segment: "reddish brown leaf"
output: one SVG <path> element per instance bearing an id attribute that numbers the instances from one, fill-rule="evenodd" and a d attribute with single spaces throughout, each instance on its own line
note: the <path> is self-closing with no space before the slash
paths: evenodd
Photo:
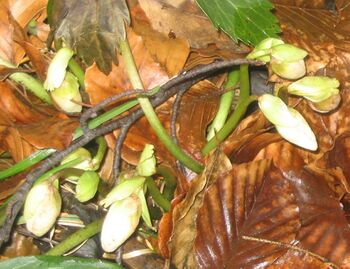
<path id="1" fill-rule="evenodd" d="M 20 234 L 16 232 L 15 231 L 11 239 L 11 245 L 7 246 L 2 253 L 1 257 L 0 255 L 0 260 L 2 260 L 16 257 L 21 256 L 26 256 L 39 255 L 40 251 L 33 242 L 33 238 L 27 237 Z"/>
<path id="2" fill-rule="evenodd" d="M 272 169 L 268 176 L 264 176 L 267 170 L 268 164 L 267 160 L 236 166 L 229 172 L 219 177 L 217 181 L 207 191 L 197 219 L 197 234 L 194 249 L 199 268 L 256 268 L 270 264 L 287 250 L 275 245 L 268 245 L 258 242 L 244 240 L 241 236 L 257 237 L 287 243 L 291 243 L 295 240 L 297 232 L 301 226 L 296 198 L 291 185 L 281 174 L 277 169 Z"/>
<path id="3" fill-rule="evenodd" d="M 24 54 L 23 50 L 14 42 L 13 37 L 14 30 L 10 23 L 8 19 L 8 13 L 10 12 L 14 18 L 18 22 L 21 27 L 25 27 L 29 22 L 33 18 L 41 12 L 45 11 L 46 9 L 47 0 L 14 0 L 8 1 L 9 0 L 0 2 L 0 33 L 1 37 L 0 42 L 0 57 L 5 60 L 9 61 L 17 65 L 21 60 Z"/>
<path id="4" fill-rule="evenodd" d="M 16 126 L 16 127 L 22 138 L 27 141 L 38 149 L 49 148 L 54 148 L 60 150 L 64 149 L 70 144 L 74 130 L 78 127 L 79 123 L 74 119 L 50 118 L 36 123 L 25 125 L 20 125 Z"/>
<path id="5" fill-rule="evenodd" d="M 172 237 L 169 245 L 172 262 L 179 268 L 194 268 L 196 263 L 194 254 L 192 250 L 196 234 L 196 229 L 195 220 L 203 200 L 205 190 L 217 180 L 218 176 L 231 168 L 231 165 L 228 160 L 227 157 L 218 150 L 213 155 L 208 158 L 205 169 L 201 175 L 200 175 L 191 182 L 191 186 L 184 200 L 174 208 L 173 215 L 173 225 L 174 225 Z"/>
<path id="6" fill-rule="evenodd" d="M 153 30 L 149 22 L 142 9 L 137 4 L 131 11 L 133 29 L 137 34 L 142 36 L 145 46 L 155 60 L 156 62 L 160 63 L 162 67 L 164 67 L 170 77 L 177 75 L 182 68 L 183 68 L 190 51 L 189 43 L 185 39 L 177 38 L 172 38 L 166 35 L 160 33 Z"/>
<path id="7" fill-rule="evenodd" d="M 225 34 L 216 29 L 205 15 L 199 8 L 194 1 L 165 1 L 167 2 L 156 0 L 139 0 L 140 5 L 151 22 L 154 29 L 166 35 L 171 35 L 185 39 L 189 41 L 191 47 L 196 48 L 204 48 L 211 44 L 215 44 L 221 48 L 224 48 L 232 50 L 236 52 L 241 52 L 245 50 L 244 46 L 240 46 L 236 44 Z"/>

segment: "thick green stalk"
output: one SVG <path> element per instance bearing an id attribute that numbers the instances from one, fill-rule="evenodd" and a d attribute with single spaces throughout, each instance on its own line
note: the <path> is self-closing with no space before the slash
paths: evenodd
<path id="1" fill-rule="evenodd" d="M 98 150 L 95 156 L 93 157 L 92 161 L 93 167 L 94 165 L 94 170 L 100 169 L 99 168 L 101 163 L 105 155 L 107 148 L 107 143 L 103 136 L 96 138 L 96 142 L 98 145 Z"/>
<path id="2" fill-rule="evenodd" d="M 146 97 L 139 97 L 138 100 L 141 107 L 152 128 L 155 132 L 160 140 L 172 154 L 178 160 L 194 172 L 199 173 L 203 170 L 203 166 L 183 152 L 181 148 L 174 142 L 165 129 L 162 125 L 153 108 L 148 98 Z M 124 59 L 125 67 L 132 85 L 136 89 L 144 89 L 144 87 L 138 72 L 129 44 L 127 39 L 120 42 L 120 49 Z"/>
<path id="3" fill-rule="evenodd" d="M 7 169 L 2 171 L 0 171 L 0 181 L 5 179 L 20 172 L 44 159 L 57 150 L 53 149 L 44 149 L 36 152 L 31 155 L 25 159 L 21 161 Z"/>
<path id="4" fill-rule="evenodd" d="M 224 126 L 226 120 L 231 109 L 232 102 L 234 97 L 234 91 L 229 89 L 233 87 L 238 83 L 239 79 L 239 70 L 235 69 L 229 73 L 227 80 L 224 86 L 224 90 L 229 90 L 229 91 L 221 95 L 218 111 L 212 123 L 209 128 L 207 137 L 207 141 L 214 137 L 217 132 Z"/>
<path id="5" fill-rule="evenodd" d="M 245 64 L 240 66 L 240 94 L 238 104 L 235 110 L 231 115 L 221 130 L 206 144 L 202 150 L 202 155 L 206 155 L 223 141 L 227 138 L 227 137 L 237 125 L 242 117 L 243 117 L 250 103 L 258 99 L 256 96 L 250 96 L 249 66 Z"/>
<path id="6" fill-rule="evenodd" d="M 85 89 L 85 75 L 84 71 L 83 71 L 78 63 L 73 58 L 69 60 L 68 66 L 70 70 L 77 78 L 80 86 L 84 89 Z"/>
<path id="7" fill-rule="evenodd" d="M 207 155 L 209 152 L 215 148 L 222 142 L 226 139 L 235 127 L 236 127 L 240 120 L 244 115 L 250 103 L 256 100 L 257 100 L 255 96 L 251 96 L 240 102 L 238 104 L 235 110 L 231 115 L 221 130 L 205 145 L 201 151 L 203 155 Z"/>
<path id="8" fill-rule="evenodd" d="M 51 98 L 47 92 L 44 88 L 41 82 L 30 75 L 26 73 L 21 72 L 17 72 L 10 75 L 9 76 L 10 79 L 22 85 L 43 101 L 49 104 L 53 104 Z M 16 66 L 11 63 L 4 60 L 0 58 L 0 65 L 2 65 L 11 68 L 16 68 Z"/>
<path id="9" fill-rule="evenodd" d="M 72 234 L 65 239 L 57 245 L 47 252 L 46 251 L 45 255 L 57 256 L 62 255 L 77 246 L 81 243 L 85 241 L 87 239 L 97 234 L 101 230 L 103 222 L 103 219 L 99 219 L 89 224 L 84 228 L 83 228 Z"/>

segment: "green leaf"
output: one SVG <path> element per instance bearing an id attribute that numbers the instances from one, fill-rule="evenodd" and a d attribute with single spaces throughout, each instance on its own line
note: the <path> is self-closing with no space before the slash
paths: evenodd
<path id="1" fill-rule="evenodd" d="M 71 257 L 49 256 L 28 256 L 26 257 L 19 257 L 0 262 L 0 268 L 5 269 L 26 269 L 49 268 L 53 268 L 57 269 L 61 268 L 88 269 L 92 268 L 107 269 L 122 269 L 124 268 L 109 262 L 105 262 L 101 260 L 93 259 L 88 259 Z"/>
<path id="2" fill-rule="evenodd" d="M 118 41 L 126 38 L 125 22 L 130 24 L 130 15 L 125 0 L 105 0 L 101 1 L 91 0 L 78 1 L 64 0 L 50 0 L 54 3 L 50 6 L 51 36 L 57 40 L 62 39 L 66 44 L 76 51 L 77 55 L 81 57 L 86 64 L 90 65 L 96 62 L 100 70 L 107 74 L 111 71 L 112 62 L 118 63 L 116 55 L 118 46 Z"/>
<path id="3" fill-rule="evenodd" d="M 255 45 L 267 37 L 276 37 L 280 30 L 277 19 L 271 12 L 273 5 L 267 0 L 196 0 L 198 4 L 211 20 L 213 22 L 214 26 L 222 30 L 232 38 L 236 42 L 240 40 L 245 43 L 251 45 Z"/>

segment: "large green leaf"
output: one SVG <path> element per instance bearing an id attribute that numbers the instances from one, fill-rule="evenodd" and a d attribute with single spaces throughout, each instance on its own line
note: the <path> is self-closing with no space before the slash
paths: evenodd
<path id="1" fill-rule="evenodd" d="M 56 39 L 62 39 L 65 43 L 76 51 L 86 64 L 90 65 L 95 61 L 100 70 L 107 74 L 111 71 L 111 66 L 112 62 L 118 63 L 116 55 L 119 40 L 125 38 L 125 22 L 130 24 L 130 15 L 125 0 L 105 0 L 101 1 L 91 0 L 81 0 L 77 1 L 69 0 L 51 0 L 48 7 L 49 19 L 51 26 L 51 34 Z"/>
<path id="2" fill-rule="evenodd" d="M 275 37 L 280 31 L 278 21 L 271 12 L 273 5 L 267 0 L 196 0 L 198 4 L 211 20 L 213 22 L 214 26 L 222 30 L 229 35 L 232 39 L 236 41 L 240 40 L 251 45 L 255 45 L 265 38 L 270 37 Z"/>
<path id="3" fill-rule="evenodd" d="M 24 257 L 20 257 L 0 262 L 0 269 L 26 269 L 49 268 L 53 268 L 57 269 L 61 268 L 88 269 L 94 268 L 105 269 L 123 269 L 123 268 L 113 263 L 101 261 L 102 260 L 70 257 L 50 256 L 28 256 Z"/>

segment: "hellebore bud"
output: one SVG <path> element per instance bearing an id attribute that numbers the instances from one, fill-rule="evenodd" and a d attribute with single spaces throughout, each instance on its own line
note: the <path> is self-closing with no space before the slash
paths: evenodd
<path id="1" fill-rule="evenodd" d="M 146 144 L 141 155 L 139 162 L 136 168 L 137 173 L 141 176 L 145 176 L 146 177 L 151 176 L 156 173 L 156 159 L 154 155 L 154 146 L 150 144 Z"/>
<path id="2" fill-rule="evenodd" d="M 105 207 L 106 208 L 108 207 L 115 202 L 119 200 L 122 200 L 128 197 L 134 193 L 138 193 L 138 191 L 142 188 L 145 181 L 145 177 L 137 176 L 139 177 L 134 177 L 126 180 L 122 182 L 112 189 L 112 191 L 107 195 L 105 199 L 101 200 L 100 205 Z"/>
<path id="3" fill-rule="evenodd" d="M 270 49 L 273 47 L 284 43 L 281 39 L 273 38 L 267 38 L 263 40 L 254 48 L 254 49 L 252 52 L 248 54 L 246 58 L 249 59 L 254 59 L 259 60 L 265 62 L 269 62 L 271 58 L 270 55 Z"/>
<path id="4" fill-rule="evenodd" d="M 277 97 L 267 94 L 265 94 L 258 98 L 259 107 L 268 120 L 272 122 L 275 126 L 280 135 L 288 141 L 301 147 L 307 149 L 312 150 L 316 150 L 318 146 L 317 145 L 316 137 L 306 121 L 299 112 L 292 108 L 290 108 L 281 100 Z"/>
<path id="5" fill-rule="evenodd" d="M 301 96 L 312 102 L 317 103 L 324 101 L 334 95 L 339 95 L 339 81 L 336 79 L 323 76 L 309 76 L 301 79 L 293 83 L 288 86 L 288 93 L 296 95 Z"/>
<path id="6" fill-rule="evenodd" d="M 81 202 L 85 202 L 93 198 L 95 195 L 97 191 L 100 178 L 99 177 L 97 173 L 93 171 L 85 171 L 80 177 L 77 183 L 76 189 L 76 193 L 75 197 Z"/>
<path id="7" fill-rule="evenodd" d="M 307 56 L 308 53 L 306 51 L 289 44 L 281 44 L 271 48 L 271 68 L 273 72 L 282 77 L 286 79 L 298 79 L 306 74 L 306 69 L 305 64 L 303 59 Z"/>
<path id="8" fill-rule="evenodd" d="M 64 158 L 61 162 L 61 164 L 65 164 L 76 159 L 80 158 L 81 160 L 81 162 L 73 166 L 73 168 L 75 168 L 83 170 L 91 170 L 92 166 L 91 162 L 92 158 L 90 152 L 86 149 L 81 147 L 77 149 Z"/>
<path id="9" fill-rule="evenodd" d="M 28 230 L 38 237 L 42 236 L 49 231 L 54 224 L 61 211 L 61 198 L 58 189 L 53 182 L 47 180 L 43 182 L 35 185 L 34 185 L 28 194 L 25 202 L 24 209 L 24 217 L 26 221 L 26 226 Z"/>
<path id="10" fill-rule="evenodd" d="M 124 241 L 130 237 L 137 227 L 140 219 L 141 213 L 141 205 L 139 199 L 136 195 L 132 195 L 121 200 L 114 202 L 109 209 L 103 224 L 101 232 L 101 244 L 104 251 L 108 252 L 112 252 L 118 248 Z"/>
<path id="11" fill-rule="evenodd" d="M 76 113 L 81 112 L 82 108 L 82 99 L 81 95 L 79 91 L 79 84 L 75 76 L 68 71 L 65 76 L 63 81 L 60 86 L 56 88 L 51 92 L 51 96 L 57 106 L 65 112 L 68 113 Z"/>
<path id="12" fill-rule="evenodd" d="M 63 82 L 64 79 L 66 74 L 66 69 L 68 65 L 69 60 L 70 60 L 74 53 L 71 49 L 70 49 L 66 47 L 65 48 L 61 48 L 56 54 L 52 60 L 49 66 L 46 79 L 44 83 L 44 87 L 49 91 L 52 91 L 60 87 Z"/>

